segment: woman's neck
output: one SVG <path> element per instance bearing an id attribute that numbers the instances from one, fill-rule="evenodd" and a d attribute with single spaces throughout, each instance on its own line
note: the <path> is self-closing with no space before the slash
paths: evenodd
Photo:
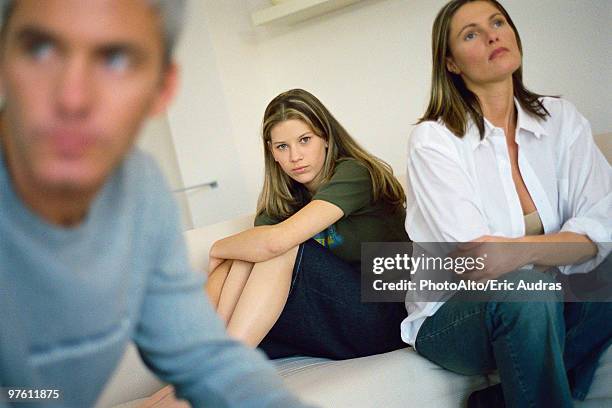
<path id="1" fill-rule="evenodd" d="M 484 117 L 491 122 L 494 126 L 506 129 L 510 128 L 515 122 L 515 112 L 512 77 L 505 81 L 487 85 L 482 87 L 475 87 L 471 90 L 477 95 L 482 111 Z"/>

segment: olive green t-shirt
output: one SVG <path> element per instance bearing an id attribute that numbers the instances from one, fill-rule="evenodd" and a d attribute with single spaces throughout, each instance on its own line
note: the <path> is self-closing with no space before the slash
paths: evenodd
<path id="1" fill-rule="evenodd" d="M 313 237 L 318 242 L 329 249 L 337 256 L 355 266 L 360 266 L 361 242 L 387 242 L 408 241 L 408 237 L 404 227 L 405 212 L 403 208 L 395 209 L 383 202 L 373 203 L 373 192 L 370 174 L 366 167 L 354 159 L 347 159 L 338 162 L 334 174 L 328 182 L 321 186 L 311 200 L 323 200 L 338 206 L 344 213 L 343 217 L 325 230 Z M 273 225 L 284 220 L 276 219 L 265 214 L 259 214 L 255 220 L 255 225 Z"/>

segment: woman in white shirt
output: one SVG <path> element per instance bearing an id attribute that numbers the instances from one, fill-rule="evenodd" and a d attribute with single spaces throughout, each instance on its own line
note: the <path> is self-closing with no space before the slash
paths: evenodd
<path id="1" fill-rule="evenodd" d="M 433 27 L 433 72 L 429 108 L 412 133 L 409 144 L 406 230 L 414 242 L 459 243 L 456 255 L 478 257 L 504 243 L 507 253 L 501 260 L 488 262 L 483 270 L 466 272 L 465 278 L 482 282 L 493 279 L 556 282 L 554 277 L 529 266 L 557 267 L 561 274 L 609 271 L 612 234 L 612 169 L 594 143 L 588 121 L 568 102 L 559 98 L 543 97 L 527 90 L 522 83 L 522 46 L 516 27 L 503 7 L 495 0 L 453 0 L 440 10 Z M 572 406 L 572 398 L 585 399 L 599 356 L 610 345 L 612 336 L 612 303 L 561 303 L 554 291 L 544 291 L 536 302 L 516 302 L 512 291 L 494 294 L 490 301 L 462 302 L 462 293 L 456 294 L 446 302 L 406 302 L 409 315 L 402 324 L 402 338 L 425 357 L 448 369 L 464 374 L 486 373 L 498 369 L 502 384 L 471 394 L 469 405 L 508 406 Z M 560 250 L 560 243 L 571 244 L 572 251 Z"/>

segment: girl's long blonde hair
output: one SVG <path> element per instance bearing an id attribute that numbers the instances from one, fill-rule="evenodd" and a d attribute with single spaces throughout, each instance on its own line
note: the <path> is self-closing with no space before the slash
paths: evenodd
<path id="1" fill-rule="evenodd" d="M 270 102 L 265 111 L 263 121 L 262 137 L 265 159 L 265 175 L 263 188 L 258 200 L 257 214 L 265 213 L 271 217 L 284 220 L 295 213 L 310 200 L 310 194 L 304 186 L 290 178 L 275 161 L 270 146 L 272 128 L 282 122 L 292 119 L 300 120 L 310 126 L 316 135 L 323 138 L 328 144 L 324 164 L 320 175 L 321 185 L 330 180 L 339 161 L 352 158 L 364 165 L 369 171 L 373 188 L 373 203 L 383 201 L 393 208 L 404 208 L 406 199 L 402 186 L 394 176 L 391 166 L 364 150 L 348 133 L 320 101 L 313 95 L 303 89 L 293 89 L 277 96 Z"/>

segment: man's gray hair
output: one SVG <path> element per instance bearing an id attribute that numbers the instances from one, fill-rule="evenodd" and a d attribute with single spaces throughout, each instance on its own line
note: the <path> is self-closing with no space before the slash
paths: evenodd
<path id="1" fill-rule="evenodd" d="M 175 47 L 184 23 L 186 6 L 187 0 L 145 0 L 158 10 L 163 25 L 165 54 L 166 59 L 169 60 Z M 0 0 L 0 25 L 3 29 L 5 23 L 10 16 L 16 0 Z"/>

